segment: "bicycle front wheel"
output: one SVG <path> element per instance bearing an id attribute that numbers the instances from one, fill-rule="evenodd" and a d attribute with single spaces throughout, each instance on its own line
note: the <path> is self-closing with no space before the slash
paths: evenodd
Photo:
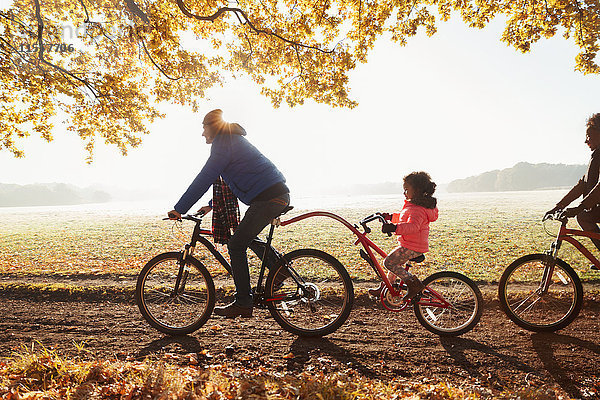
<path id="1" fill-rule="evenodd" d="M 156 329 L 166 334 L 175 335 L 189 334 L 204 325 L 209 318 L 213 310 L 215 302 L 215 289 L 213 281 L 207 269 L 196 259 L 190 256 L 184 264 L 180 261 L 182 256 L 181 252 L 170 252 L 158 255 L 147 263 L 143 268 L 138 277 L 135 295 L 135 299 L 141 313 L 148 323 Z"/>
<path id="2" fill-rule="evenodd" d="M 308 249 L 302 249 L 293 251 L 285 255 L 283 264 L 276 268 L 271 269 L 266 282 L 266 301 L 271 314 L 281 327 L 291 333 L 301 336 L 322 336 L 332 333 L 342 325 L 349 316 L 353 303 L 354 295 L 352 282 L 348 273 L 341 263 L 334 257 L 320 250 Z"/>
<path id="3" fill-rule="evenodd" d="M 554 261 L 551 257 L 541 254 L 532 254 L 520 258 L 510 264 L 504 272 L 500 280 L 498 294 L 501 307 L 508 317 L 519 326 L 525 329 L 536 332 L 551 332 L 565 327 L 576 318 L 582 306 L 583 294 L 583 287 L 577 274 L 567 263 L 560 259 Z"/>
<path id="4" fill-rule="evenodd" d="M 480 320 L 483 310 L 483 300 L 481 292 L 475 283 L 463 274 L 451 271 L 443 271 L 432 274 L 422 282 L 426 287 L 423 291 L 420 299 L 414 307 L 415 314 L 419 322 L 428 330 L 441 336 L 457 336 L 472 330 Z"/>

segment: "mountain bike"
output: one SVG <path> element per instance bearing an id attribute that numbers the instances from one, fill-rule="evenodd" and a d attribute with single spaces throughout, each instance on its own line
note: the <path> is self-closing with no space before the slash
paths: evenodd
<path id="1" fill-rule="evenodd" d="M 319 211 L 301 215 L 281 223 L 285 225 L 310 217 L 321 216 L 332 218 L 340 222 L 349 229 L 357 238 L 355 245 L 361 244 L 360 255 L 373 269 L 385 285 L 380 296 L 380 300 L 386 310 L 398 312 L 412 307 L 419 322 L 428 330 L 441 336 L 457 336 L 472 330 L 480 320 L 483 310 L 483 300 L 481 292 L 475 283 L 465 275 L 452 271 L 446 271 L 436 272 L 422 281 L 426 288 L 417 297 L 411 300 L 404 301 L 403 297 L 407 289 L 405 284 L 401 281 L 392 284 L 375 255 L 384 258 L 388 255 L 366 236 L 372 231 L 366 224 L 376 220 L 385 224 L 386 220 L 382 213 L 375 213 L 361 220 L 360 225 L 364 228 L 362 233 L 358 225 L 352 225 L 340 216 L 328 212 Z M 409 261 L 416 263 L 424 261 L 425 257 L 422 255 Z M 408 263 L 404 266 L 408 271 L 412 264 Z"/>
<path id="2" fill-rule="evenodd" d="M 277 323 L 288 332 L 301 336 L 322 336 L 332 333 L 346 321 L 350 313 L 354 299 L 353 284 L 347 271 L 337 259 L 324 251 L 313 249 L 298 249 L 283 255 L 271 246 L 275 227 L 280 224 L 279 216 L 271 224 L 266 242 L 257 238 L 249 245 L 262 262 L 257 284 L 253 291 L 254 307 L 268 309 Z M 172 335 L 190 334 L 203 326 L 211 316 L 216 300 L 216 292 L 214 282 L 207 268 L 194 254 L 198 246 L 204 246 L 215 259 L 231 274 L 230 264 L 208 239 L 213 233 L 201 227 L 202 214 L 183 215 L 181 220 L 188 220 L 195 223 L 190 242 L 180 251 L 163 253 L 150 260 L 142 269 L 137 280 L 135 299 L 142 315 L 149 324 L 161 332 Z M 282 215 L 294 207 L 287 206 Z"/>
<path id="3" fill-rule="evenodd" d="M 582 308 L 583 300 L 583 288 L 580 278 L 570 265 L 558 257 L 558 253 L 563 241 L 570 243 L 589 260 L 593 263 L 594 269 L 600 269 L 600 261 L 579 241 L 573 237 L 578 236 L 600 239 L 600 234 L 567 228 L 568 219 L 561 210 L 544 217 L 543 221 L 550 220 L 556 220 L 560 222 L 561 226 L 550 249 L 541 254 L 532 254 L 521 257 L 510 264 L 503 273 L 499 282 L 498 295 L 501 308 L 513 322 L 525 329 L 536 332 L 552 332 L 563 328 L 570 324 L 577 316 Z"/>

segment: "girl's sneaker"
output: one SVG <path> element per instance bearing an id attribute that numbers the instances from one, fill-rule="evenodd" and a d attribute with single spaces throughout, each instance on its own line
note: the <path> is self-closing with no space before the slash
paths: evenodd
<path id="1" fill-rule="evenodd" d="M 385 286 L 386 285 L 382 282 L 381 282 L 378 288 L 376 288 L 368 289 L 368 291 L 369 295 L 379 298 L 383 289 Z"/>

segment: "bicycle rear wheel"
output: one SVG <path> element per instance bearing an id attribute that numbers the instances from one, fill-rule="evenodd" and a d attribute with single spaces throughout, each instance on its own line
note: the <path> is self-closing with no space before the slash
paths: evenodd
<path id="1" fill-rule="evenodd" d="M 143 268 L 138 277 L 135 295 L 135 299 L 141 313 L 148 323 L 159 331 L 172 335 L 188 334 L 200 328 L 209 318 L 213 310 L 215 302 L 215 290 L 213 281 L 208 271 L 197 259 L 190 257 L 183 266 L 180 261 L 182 256 L 181 252 L 171 252 L 158 255 L 147 263 Z"/>
<path id="2" fill-rule="evenodd" d="M 308 249 L 301 249 L 290 252 L 284 256 L 285 264 L 270 270 L 266 283 L 266 300 L 270 313 L 282 328 L 291 333 L 301 336 L 322 336 L 332 333 L 342 325 L 349 316 L 353 303 L 354 295 L 352 282 L 348 273 L 341 263 L 334 257 L 320 250 Z"/>
<path id="3" fill-rule="evenodd" d="M 443 271 L 432 274 L 422 282 L 426 287 L 423 291 L 420 299 L 414 306 L 414 312 L 419 322 L 428 330 L 441 336 L 457 336 L 472 330 L 480 320 L 483 310 L 483 300 L 481 292 L 475 283 L 463 274 L 451 271 Z"/>
<path id="4" fill-rule="evenodd" d="M 553 259 L 543 254 L 532 254 L 517 259 L 507 267 L 500 279 L 498 293 L 501 308 L 513 322 L 525 329 L 536 332 L 551 332 L 565 327 L 576 318 L 582 306 L 583 294 L 583 287 L 577 274 L 566 262 L 557 258 L 553 268 L 552 276 L 548 277 L 549 281 L 547 291 L 543 287 L 544 276 L 549 273 Z"/>

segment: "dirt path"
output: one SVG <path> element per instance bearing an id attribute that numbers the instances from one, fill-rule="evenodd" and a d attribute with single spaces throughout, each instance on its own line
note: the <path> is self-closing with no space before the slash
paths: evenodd
<path id="1" fill-rule="evenodd" d="M 147 325 L 132 302 L 94 302 L 36 301 L 0 297 L 0 357 L 8 357 L 22 345 L 37 341 L 62 353 L 78 353 L 74 343 L 84 343 L 90 355 L 121 359 L 161 357 L 167 352 L 182 357 L 190 353 L 199 353 L 200 361 L 207 364 L 226 362 L 256 367 L 263 366 L 283 372 L 323 370 L 327 371 L 352 368 L 369 377 L 384 379 L 400 376 L 416 379 L 435 377 L 466 386 L 481 386 L 499 394 L 503 389 L 527 386 L 534 388 L 557 388 L 574 398 L 600 398 L 600 308 L 587 303 L 581 316 L 569 327 L 558 334 L 533 334 L 518 328 L 507 319 L 493 302 L 489 303 L 481 321 L 475 330 L 459 338 L 442 339 L 421 327 L 411 312 L 393 313 L 385 311 L 378 305 L 361 299 L 354 309 L 348 322 L 332 335 L 322 339 L 302 339 L 282 331 L 266 310 L 257 310 L 255 318 L 244 320 L 225 320 L 214 317 L 200 330 L 191 336 L 172 338 L 160 334 Z M 234 350 L 226 354 L 225 348 L 232 345 Z"/>

